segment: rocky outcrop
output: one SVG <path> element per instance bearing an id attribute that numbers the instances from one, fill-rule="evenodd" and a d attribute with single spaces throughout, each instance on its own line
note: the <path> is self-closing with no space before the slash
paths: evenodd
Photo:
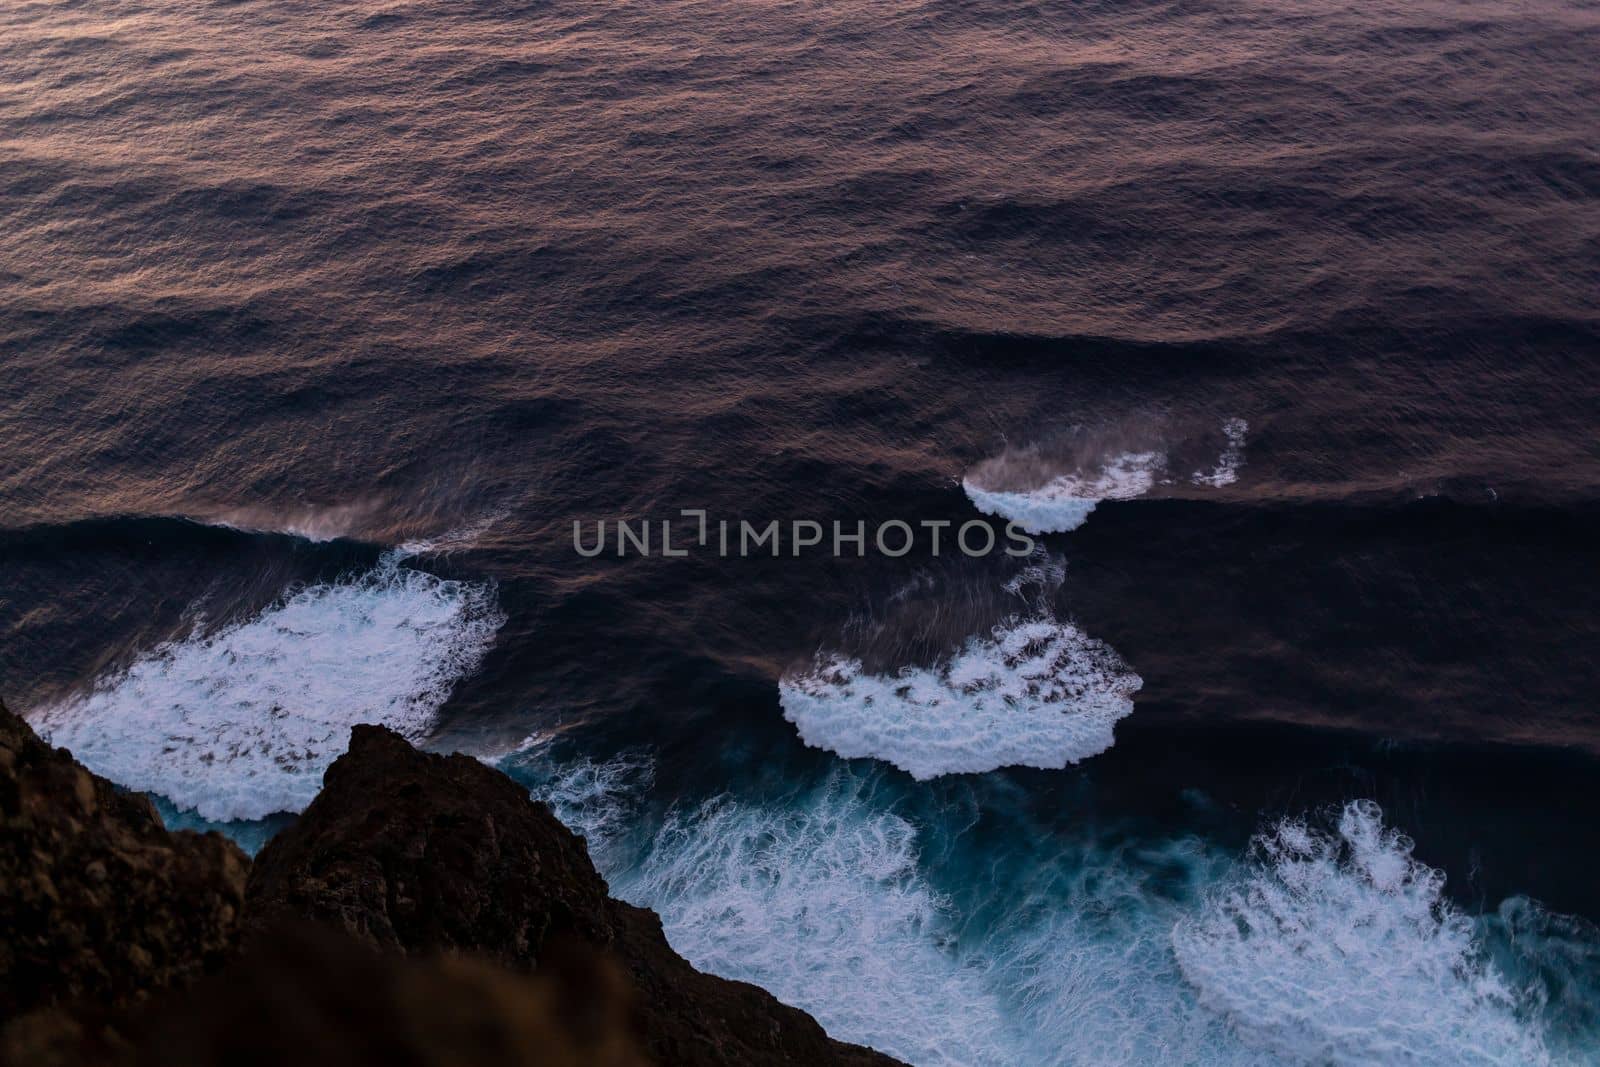
<path id="1" fill-rule="evenodd" d="M 107 1028 L 140 1001 L 220 967 L 237 950 L 249 860 L 234 844 L 218 834 L 169 833 L 145 796 L 125 793 L 83 768 L 64 750 L 51 748 L 23 721 L 0 706 L 0 976 L 0 1014 L 8 1047 L 72 1040 L 67 1031 L 84 1031 L 96 1039 L 116 1040 Z"/>
<path id="2" fill-rule="evenodd" d="M 592 944 L 610 944 L 615 903 L 579 840 L 514 781 L 468 757 L 423 754 L 383 727 L 356 726 L 348 751 L 325 772 L 323 790 L 294 825 L 278 835 L 258 855 L 250 877 L 251 921 L 259 926 L 286 919 L 312 919 L 333 923 L 377 947 L 402 951 L 469 950 L 527 970 L 537 965 L 540 947 L 554 934 L 571 933 Z"/>
<path id="3" fill-rule="evenodd" d="M 830 1039 L 814 1020 L 756 987 L 699 973 L 669 947 L 656 914 L 613 899 L 579 839 L 513 781 L 467 757 L 424 754 L 381 727 L 357 727 L 349 751 L 330 768 L 318 799 L 252 863 L 219 834 L 168 833 L 148 801 L 93 775 L 0 706 L 0 1063 L 63 1066 L 93 1063 L 202 1067 L 338 1062 L 342 1067 L 576 1065 L 888 1065 L 895 1060 Z"/>
<path id="4" fill-rule="evenodd" d="M 656 914 L 611 898 L 581 840 L 509 778 L 468 757 L 423 754 L 386 728 L 361 726 L 353 734 L 349 751 L 326 772 L 323 791 L 294 826 L 280 834 L 259 854 L 249 882 L 250 923 L 268 924 L 288 918 L 317 920 L 338 926 L 376 947 L 426 955 L 445 950 L 479 953 L 521 972 L 538 972 L 553 946 L 578 944 L 619 960 L 635 990 L 635 1022 L 649 1056 L 663 1064 L 887 1064 L 895 1062 L 869 1050 L 831 1040 L 814 1020 L 755 986 L 702 974 L 670 949 Z"/>

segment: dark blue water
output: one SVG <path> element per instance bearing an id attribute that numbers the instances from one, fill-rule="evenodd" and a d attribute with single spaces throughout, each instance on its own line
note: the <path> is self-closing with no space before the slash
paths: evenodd
<path id="1" fill-rule="evenodd" d="M 427 1 L 323 9 L 261 2 L 21 4 L 0 13 L 0 693 L 103 774 L 158 795 L 173 822 L 231 827 L 255 843 L 306 802 L 355 721 L 385 721 L 430 747 L 471 751 L 517 774 L 585 832 L 618 892 L 661 910 L 674 943 L 701 966 L 763 984 L 851 1038 L 921 1063 L 1593 1061 L 1600 1004 L 1596 671 L 1600 453 L 1600 9 L 1589 3 L 843 3 L 475 4 Z M 669 520 L 698 507 L 715 521 L 1025 521 L 1039 531 L 1034 555 L 754 556 L 577 555 L 573 522 Z"/>

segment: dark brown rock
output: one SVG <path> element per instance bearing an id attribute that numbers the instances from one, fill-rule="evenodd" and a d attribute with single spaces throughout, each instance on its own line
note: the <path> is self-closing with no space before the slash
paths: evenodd
<path id="1" fill-rule="evenodd" d="M 0 705 L 0 931 L 0 1024 L 4 1024 L 4 1047 L 68 1047 L 79 1030 L 92 1033 L 140 1000 L 220 967 L 237 950 L 248 858 L 221 834 L 169 833 L 146 798 L 122 792 L 39 739 L 27 724 Z"/>
<path id="2" fill-rule="evenodd" d="M 649 1054 L 662 1064 L 892 1064 L 893 1060 L 866 1049 L 831 1040 L 811 1017 L 754 986 L 699 973 L 669 947 L 655 913 L 611 899 L 582 842 L 512 780 L 468 757 L 422 754 L 388 729 L 357 726 L 348 752 L 327 771 L 322 792 L 294 826 L 280 834 L 258 856 L 248 887 L 249 923 L 262 927 L 293 918 L 332 923 L 378 948 L 427 955 L 445 950 L 487 955 L 521 972 L 537 972 L 557 943 L 576 943 L 609 953 L 622 963 L 636 989 L 634 1022 Z"/>
<path id="3" fill-rule="evenodd" d="M 155 1016 L 139 1044 L 136 1062 L 143 1067 L 297 1067 L 324 1063 L 341 1067 L 646 1067 L 629 1028 L 630 992 L 625 977 L 610 961 L 591 951 L 565 952 L 560 960 L 531 977 L 470 957 L 397 958 L 325 925 L 290 924 L 256 940 L 240 961 Z"/>
<path id="4" fill-rule="evenodd" d="M 0 709 L 0 1062 L 31 1067 L 144 1064 L 179 1067 L 337 1063 L 342 1067 L 517 1067 L 522 1064 L 630 1067 L 641 1064 L 892 1064 L 886 1056 L 830 1040 L 813 1019 L 755 987 L 699 973 L 670 949 L 654 913 L 611 899 L 582 842 L 510 779 L 466 757 L 425 755 L 385 729 L 360 727 L 304 817 L 265 849 L 254 869 L 236 846 L 216 834 L 169 833 L 145 797 L 123 793 L 38 739 L 24 721 Z"/>

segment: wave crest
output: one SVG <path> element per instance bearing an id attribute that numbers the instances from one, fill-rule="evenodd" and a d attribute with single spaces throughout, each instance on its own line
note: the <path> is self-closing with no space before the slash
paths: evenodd
<path id="1" fill-rule="evenodd" d="M 304 588 L 250 619 L 156 647 L 84 694 L 30 712 L 28 718 L 51 743 L 66 746 L 91 770 L 131 789 L 156 793 L 210 821 L 249 820 L 304 808 L 319 790 L 323 771 L 347 747 L 350 728 L 357 723 L 382 723 L 414 741 L 424 737 L 456 682 L 477 667 L 503 621 L 491 585 L 448 580 L 401 565 L 402 554 L 391 551 L 372 570 L 353 578 Z"/>
<path id="2" fill-rule="evenodd" d="M 891 676 L 867 673 L 861 661 L 836 653 L 819 658 L 808 670 L 786 676 L 780 683 L 781 709 L 806 743 L 847 758 L 873 757 L 893 764 L 920 780 L 948 774 L 983 772 L 1011 765 L 1058 769 L 1103 752 L 1112 746 L 1114 723 L 1130 714 L 1142 681 L 1111 647 L 1067 623 L 1044 618 L 1003 621 L 987 636 L 971 638 L 956 654 L 928 668 L 906 668 Z"/>
<path id="3" fill-rule="evenodd" d="M 1014 522 L 1030 534 L 1065 532 L 1081 527 L 1100 501 L 1133 499 L 1149 491 L 1166 465 L 1166 456 L 1160 451 L 1121 453 L 1094 470 L 1058 474 L 1034 488 L 1010 490 L 985 488 L 1012 460 L 1003 456 L 982 465 L 962 480 L 963 489 L 978 511 Z"/>
<path id="4" fill-rule="evenodd" d="M 1245 1042 L 1293 1061 L 1322 1063 L 1533 1064 L 1550 1060 L 1541 1037 L 1519 1017 L 1517 998 L 1483 952 L 1472 921 L 1443 899 L 1444 874 L 1412 858 L 1412 841 L 1384 826 L 1379 806 L 1367 800 L 1345 806 L 1333 834 L 1318 831 L 1299 820 L 1286 820 L 1256 840 L 1256 861 L 1242 878 L 1214 893 L 1201 913 L 1178 924 L 1171 939 L 1180 969 L 1206 1006 L 1225 1015 Z"/>

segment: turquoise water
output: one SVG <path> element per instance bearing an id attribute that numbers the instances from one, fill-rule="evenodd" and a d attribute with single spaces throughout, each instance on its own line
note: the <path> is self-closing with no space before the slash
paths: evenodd
<path id="1" fill-rule="evenodd" d="M 1216 839 L 1218 821 L 1205 796 L 1191 793 L 1187 828 L 1104 816 L 1084 792 L 1082 818 L 1037 819 L 1024 785 L 1002 775 L 922 784 L 868 761 L 823 763 L 808 775 L 723 767 L 733 785 L 713 795 L 665 801 L 657 794 L 650 757 L 642 752 L 597 762 L 537 743 L 503 763 L 586 837 L 615 893 L 660 912 L 673 945 L 704 970 L 757 983 L 811 1012 L 836 1036 L 876 1047 L 916 1064 L 1309 1063 L 1583 1063 L 1600 1055 L 1593 1027 L 1600 944 L 1593 927 L 1516 897 L 1483 914 L 1468 913 L 1445 897 L 1445 874 L 1413 858 L 1411 843 L 1368 801 L 1265 824 L 1247 844 Z"/>

